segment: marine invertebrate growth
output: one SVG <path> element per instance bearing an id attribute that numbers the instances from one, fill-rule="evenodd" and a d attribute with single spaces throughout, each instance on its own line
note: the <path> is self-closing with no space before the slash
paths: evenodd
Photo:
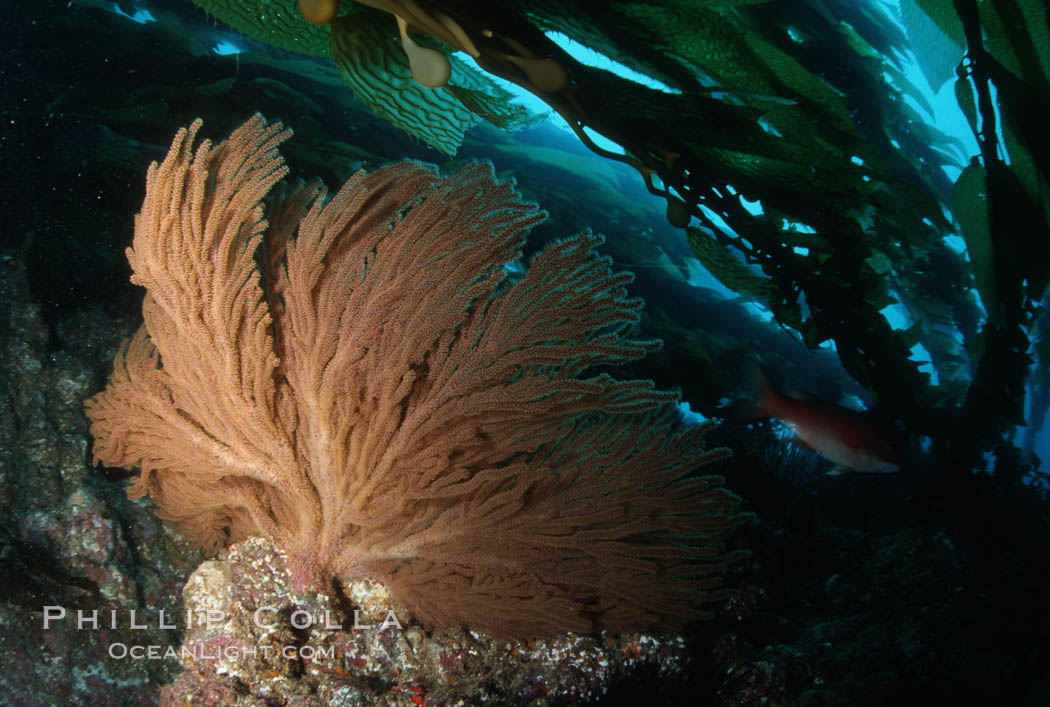
<path id="1" fill-rule="evenodd" d="M 470 164 L 447 179 L 421 163 L 404 162 L 352 177 L 329 201 L 321 185 L 277 185 L 287 171 L 276 148 L 291 133 L 256 116 L 216 147 L 206 140 L 194 148 L 200 121 L 178 133 L 163 164 L 152 164 L 129 258 L 136 283 L 145 287 L 144 326 L 118 351 L 109 387 L 86 403 L 98 462 L 139 470 L 128 495 L 151 495 L 161 514 L 210 551 L 249 535 L 266 535 L 288 553 L 294 584 L 327 589 L 336 577 L 366 575 L 379 579 L 428 626 L 458 624 L 497 634 L 522 636 L 599 628 L 674 626 L 717 595 L 721 535 L 744 518 L 718 477 L 693 475 L 695 469 L 728 453 L 703 446 L 704 429 L 675 427 L 671 393 L 655 391 L 648 381 L 620 381 L 590 368 L 638 358 L 656 344 L 627 337 L 642 303 L 625 296 L 630 274 L 615 274 L 593 250 L 601 240 L 588 232 L 547 246 L 518 277 L 504 266 L 519 257 L 525 231 L 544 216 L 483 164 Z"/>

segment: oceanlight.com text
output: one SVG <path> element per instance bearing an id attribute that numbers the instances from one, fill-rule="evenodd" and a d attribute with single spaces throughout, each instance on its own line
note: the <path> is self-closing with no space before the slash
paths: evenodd
<path id="1" fill-rule="evenodd" d="M 283 646 L 263 645 L 258 646 L 230 644 L 224 646 L 196 644 L 179 648 L 161 645 L 126 644 L 118 642 L 110 644 L 107 650 L 109 657 L 116 660 L 158 660 L 177 659 L 196 661 L 219 660 L 235 661 L 263 659 L 267 661 L 279 655 L 288 660 L 304 659 L 309 660 L 334 660 L 337 656 L 336 646 L 321 647 L 288 645 Z"/>

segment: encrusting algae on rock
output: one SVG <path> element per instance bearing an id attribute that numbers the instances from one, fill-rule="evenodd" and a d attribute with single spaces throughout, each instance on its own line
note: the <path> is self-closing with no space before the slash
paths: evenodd
<path id="1" fill-rule="evenodd" d="M 677 636 L 630 633 L 572 634 L 521 641 L 500 640 L 459 628 L 427 632 L 376 583 L 363 579 L 348 583 L 349 608 L 338 597 L 290 589 L 283 554 L 264 538 L 253 538 L 231 546 L 219 559 L 203 563 L 190 578 L 183 595 L 187 613 L 195 618 L 177 652 L 184 671 L 163 693 L 164 705 L 201 704 L 253 705 L 274 698 L 301 705 L 366 704 L 406 705 L 497 704 L 587 703 L 604 695 L 613 682 L 637 672 L 655 672 L 666 685 L 681 679 L 689 664 L 685 642 Z"/>

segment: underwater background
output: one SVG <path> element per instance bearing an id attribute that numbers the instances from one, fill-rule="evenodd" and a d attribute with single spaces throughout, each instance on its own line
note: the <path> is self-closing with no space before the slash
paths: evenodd
<path id="1" fill-rule="evenodd" d="M 163 687 L 194 668 L 176 658 L 133 660 L 112 657 L 116 642 L 180 646 L 185 628 L 81 630 L 67 622 L 44 627 L 44 607 L 183 612 L 183 585 L 203 556 L 141 501 L 126 499 L 127 472 L 93 464 L 84 401 L 104 389 L 118 345 L 142 323 L 141 297 L 125 260 L 150 161 L 162 159 L 176 130 L 202 117 L 205 135 L 217 142 L 257 112 L 295 130 L 281 151 L 294 177 L 320 178 L 333 190 L 355 173 L 405 158 L 438 164 L 443 175 L 481 159 L 549 214 L 528 235 L 525 257 L 587 228 L 602 235 L 614 270 L 634 273 L 628 292 L 646 302 L 633 336 L 663 341 L 659 349 L 613 372 L 681 391 L 682 424 L 716 420 L 707 442 L 733 452 L 710 466 L 753 517 L 725 539 L 727 551 L 748 553 L 722 572 L 733 595 L 656 650 L 609 639 L 617 670 L 574 667 L 574 684 L 549 645 L 531 679 L 561 686 L 561 694 L 521 689 L 523 671 L 488 652 L 460 699 L 479 704 L 484 687 L 506 704 L 733 704 L 1050 703 L 1047 472 L 1042 460 L 1050 457 L 1047 284 L 1050 273 L 1050 152 L 1044 124 L 1050 107 L 1050 29 L 1046 4 L 1036 0 L 856 2 L 831 0 L 599 3 L 431 3 L 559 64 L 568 74 L 532 97 L 499 73 L 542 86 L 526 63 L 455 55 L 448 98 L 437 100 L 410 75 L 391 15 L 353 2 L 338 5 L 355 23 L 308 26 L 293 1 L 2 2 L 0 298 L 3 303 L 0 448 L 0 704 L 158 704 Z M 795 442 L 789 427 L 740 406 L 753 364 L 790 400 L 840 406 L 829 413 L 876 427 L 892 440 L 899 472 L 830 474 L 836 462 Z M 331 699 L 305 667 L 275 692 L 260 691 L 261 672 L 250 673 L 230 693 L 192 693 L 198 704 L 282 704 L 300 689 L 321 704 L 455 704 L 421 680 L 413 691 L 381 671 Z"/>

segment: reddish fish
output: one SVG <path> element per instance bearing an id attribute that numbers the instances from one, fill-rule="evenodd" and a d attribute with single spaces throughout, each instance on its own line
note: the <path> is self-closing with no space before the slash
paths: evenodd
<path id="1" fill-rule="evenodd" d="M 756 406 L 752 411 L 755 417 L 775 417 L 791 430 L 802 443 L 838 465 L 829 474 L 835 475 L 849 471 L 880 472 L 895 472 L 900 470 L 896 452 L 889 438 L 859 414 L 842 406 L 815 398 L 801 400 L 785 396 L 774 389 L 755 365 L 752 386 Z"/>

